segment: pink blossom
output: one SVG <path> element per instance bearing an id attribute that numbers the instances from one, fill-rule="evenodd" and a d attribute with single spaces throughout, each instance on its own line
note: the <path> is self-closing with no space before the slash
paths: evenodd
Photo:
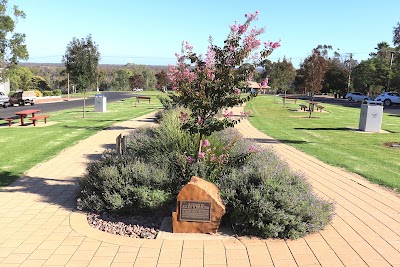
<path id="1" fill-rule="evenodd" d="M 193 46 L 191 45 L 186 41 L 184 46 L 187 51 L 192 51 L 193 50 Z"/>
<path id="2" fill-rule="evenodd" d="M 280 43 L 281 42 L 276 42 L 271 45 L 271 46 L 273 49 L 277 48 L 281 46 Z"/>
<path id="3" fill-rule="evenodd" d="M 194 160 L 191 156 L 187 156 L 187 162 L 189 163 L 193 163 L 194 161 Z"/>
<path id="4" fill-rule="evenodd" d="M 210 146 L 210 143 L 206 138 L 203 143 L 203 147 L 205 148 Z"/>
<path id="5" fill-rule="evenodd" d="M 241 25 L 239 23 L 238 30 L 238 34 L 243 34 L 247 31 L 248 27 L 248 26 L 247 24 Z"/>
<path id="6" fill-rule="evenodd" d="M 229 118 L 233 116 L 233 112 L 231 111 L 222 115 L 226 118 Z"/>
<path id="7" fill-rule="evenodd" d="M 180 116 L 179 117 L 180 121 L 185 122 L 187 120 L 188 116 L 188 114 L 183 112 L 180 112 Z"/>
<path id="8" fill-rule="evenodd" d="M 258 152 L 261 150 L 259 148 L 253 145 L 250 145 L 249 150 L 249 152 L 252 152 L 250 153 L 254 152 Z"/>
<path id="9" fill-rule="evenodd" d="M 235 96 L 236 95 L 240 95 L 241 91 L 239 88 L 235 88 L 234 91 Z"/>
<path id="10" fill-rule="evenodd" d="M 237 33 L 238 27 L 237 22 L 236 20 L 234 25 L 229 25 L 229 26 L 231 30 L 231 32 L 235 33 L 236 31 Z"/>
<path id="11" fill-rule="evenodd" d="M 216 54 L 214 50 L 213 50 L 211 46 L 208 46 L 207 52 L 206 54 L 206 58 L 205 63 L 206 61 L 206 66 L 210 67 L 214 66 L 216 61 L 215 58 Z"/>
<path id="12" fill-rule="evenodd" d="M 212 154 L 210 158 L 210 161 L 213 162 L 217 161 L 217 159 L 215 155 L 216 154 Z"/>
<path id="13" fill-rule="evenodd" d="M 205 152 L 199 152 L 198 154 L 198 158 L 201 159 L 205 158 Z"/>
<path id="14" fill-rule="evenodd" d="M 241 116 L 245 119 L 246 119 L 250 116 L 248 115 L 251 115 L 252 112 L 250 110 L 246 112 L 240 112 Z"/>
<path id="15" fill-rule="evenodd" d="M 203 119 L 200 117 L 198 117 L 198 119 L 196 123 L 196 126 L 201 125 L 203 123 Z"/>
<path id="16" fill-rule="evenodd" d="M 269 42 L 264 42 L 264 47 L 267 49 L 275 49 L 281 46 L 280 44 L 281 40 L 280 38 L 278 42 L 274 42 L 268 41 Z"/>
<path id="17" fill-rule="evenodd" d="M 214 81 L 215 77 L 215 74 L 213 72 L 209 72 L 208 71 L 207 76 L 211 81 Z"/>

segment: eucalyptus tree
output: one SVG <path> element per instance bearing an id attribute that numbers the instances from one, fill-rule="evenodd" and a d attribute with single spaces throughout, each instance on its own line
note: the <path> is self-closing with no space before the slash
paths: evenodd
<path id="1" fill-rule="evenodd" d="M 98 50 L 98 46 L 96 44 L 93 40 L 91 35 L 89 35 L 85 38 L 78 39 L 74 37 L 67 47 L 65 54 L 62 59 L 62 63 L 63 62 L 72 82 L 76 86 L 78 91 L 83 91 L 84 97 L 83 118 L 85 115 L 85 109 L 86 91 L 97 82 L 98 75 L 98 71 L 97 71 L 100 59 L 100 54 Z"/>
<path id="2" fill-rule="evenodd" d="M 0 67 L 2 70 L 0 74 L 3 79 L 9 76 L 11 70 L 15 68 L 20 60 L 27 60 L 29 57 L 28 51 L 25 42 L 25 34 L 21 33 L 16 33 L 15 28 L 19 18 L 25 19 L 26 14 L 15 5 L 10 7 L 7 0 L 0 0 Z"/>

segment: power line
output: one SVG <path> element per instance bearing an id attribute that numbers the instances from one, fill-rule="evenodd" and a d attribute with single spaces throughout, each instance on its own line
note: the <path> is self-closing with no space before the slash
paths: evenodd
<path id="1" fill-rule="evenodd" d="M 145 56 L 127 55 L 101 55 L 101 58 L 129 58 L 148 59 L 176 59 L 175 57 L 149 56 Z M 303 59 L 307 57 L 305 56 L 295 56 L 291 57 L 287 56 L 284 56 L 280 57 L 269 57 L 268 59 L 276 60 L 285 57 L 292 59 Z M 63 55 L 46 55 L 44 56 L 38 56 L 30 57 L 29 59 L 51 58 L 65 56 Z M 361 55 L 370 54 L 370 52 L 354 52 L 350 54 L 357 55 Z"/>

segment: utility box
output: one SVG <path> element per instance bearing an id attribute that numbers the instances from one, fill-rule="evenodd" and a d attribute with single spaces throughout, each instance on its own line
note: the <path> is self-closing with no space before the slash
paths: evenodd
<path id="1" fill-rule="evenodd" d="M 379 132 L 381 131 L 381 127 L 383 110 L 383 103 L 379 101 L 367 101 L 362 103 L 361 107 L 359 125 L 359 130 L 369 132 Z"/>
<path id="2" fill-rule="evenodd" d="M 106 112 L 106 96 L 101 94 L 96 94 L 95 97 L 95 112 Z"/>

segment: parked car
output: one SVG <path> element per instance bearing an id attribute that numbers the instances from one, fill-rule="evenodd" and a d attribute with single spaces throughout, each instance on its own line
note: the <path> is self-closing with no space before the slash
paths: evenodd
<path id="1" fill-rule="evenodd" d="M 349 92 L 351 93 L 347 93 L 345 97 L 347 99 L 350 101 L 364 101 L 373 100 L 372 98 L 359 92 Z"/>
<path id="2" fill-rule="evenodd" d="M 11 107 L 12 106 L 15 104 L 17 104 L 20 106 L 24 106 L 25 104 L 29 104 L 33 106 L 36 99 L 36 92 L 34 91 L 25 91 L 21 92 L 17 92 L 12 95 L 9 102 Z"/>
<path id="3" fill-rule="evenodd" d="M 9 104 L 9 97 L 2 92 L 0 92 L 0 106 L 3 106 L 3 108 L 7 108 Z"/>
<path id="4" fill-rule="evenodd" d="M 375 101 L 379 101 L 383 102 L 384 106 L 389 106 L 393 104 L 400 104 L 400 94 L 396 92 L 385 92 L 379 95 L 375 98 Z"/>

